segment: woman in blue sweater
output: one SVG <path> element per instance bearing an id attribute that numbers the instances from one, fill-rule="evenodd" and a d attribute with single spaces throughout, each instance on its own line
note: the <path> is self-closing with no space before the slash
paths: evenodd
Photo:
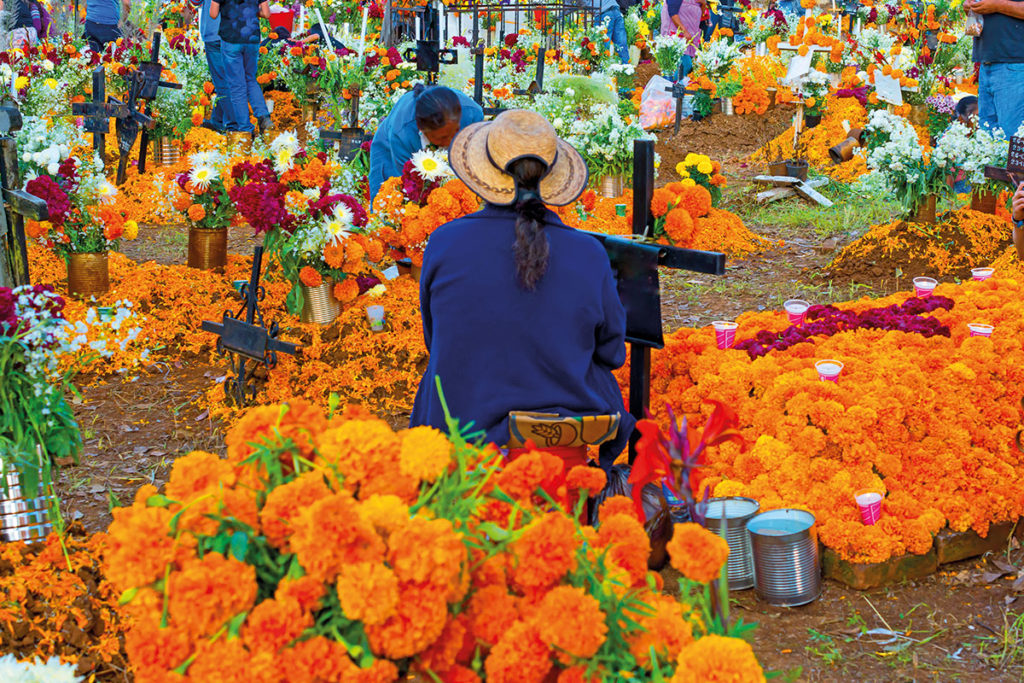
<path id="1" fill-rule="evenodd" d="M 509 411 L 533 411 L 568 416 L 622 414 L 618 435 L 601 447 L 601 464 L 607 467 L 628 441 L 634 421 L 625 410 L 621 391 L 611 371 L 624 364 L 626 317 L 606 253 L 598 241 L 567 226 L 544 204 L 558 206 L 573 203 L 587 186 L 588 174 L 584 161 L 574 148 L 558 138 L 551 124 L 537 113 L 518 110 L 505 112 L 492 121 L 470 125 L 457 135 L 450 148 L 450 162 L 458 177 L 487 202 L 483 210 L 441 226 L 430 238 L 421 273 L 421 306 L 425 339 L 431 359 L 418 391 L 410 423 L 446 429 L 434 378 L 439 376 L 449 410 L 464 425 L 472 421 L 476 429 L 486 429 L 488 440 L 503 446 L 509 441 Z"/>

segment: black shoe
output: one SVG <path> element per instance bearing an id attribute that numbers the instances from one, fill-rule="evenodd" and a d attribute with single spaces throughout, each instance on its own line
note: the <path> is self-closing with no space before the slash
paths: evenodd
<path id="1" fill-rule="evenodd" d="M 273 124 L 271 116 L 265 116 L 260 118 L 257 120 L 258 125 L 259 133 L 262 134 L 268 131 L 272 128 Z"/>
<path id="2" fill-rule="evenodd" d="M 209 119 L 205 119 L 201 125 L 201 127 L 207 129 L 220 133 L 224 133 L 226 129 L 223 125 L 216 123 Z"/>

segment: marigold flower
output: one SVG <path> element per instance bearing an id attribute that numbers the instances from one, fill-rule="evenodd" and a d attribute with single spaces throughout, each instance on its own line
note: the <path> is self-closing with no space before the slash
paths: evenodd
<path id="1" fill-rule="evenodd" d="M 704 683 L 731 682 L 758 683 L 766 680 L 763 671 L 754 654 L 751 645 L 740 638 L 731 638 L 714 635 L 707 635 L 683 647 L 679 655 L 677 669 L 670 683 Z"/>
<path id="2" fill-rule="evenodd" d="M 358 562 L 381 562 L 384 557 L 384 543 L 371 526 L 359 515 L 356 501 L 346 492 L 339 492 L 317 501 L 301 512 L 293 522 L 294 532 L 290 539 L 291 548 L 302 566 L 309 575 L 326 582 L 333 581 L 343 566 Z"/>
<path id="3" fill-rule="evenodd" d="M 490 585 L 477 590 L 470 598 L 467 610 L 471 627 L 471 633 L 479 640 L 489 645 L 494 645 L 504 633 L 520 618 L 519 605 L 519 598 L 508 593 L 504 585 Z"/>
<path id="4" fill-rule="evenodd" d="M 536 626 L 521 621 L 516 623 L 503 634 L 488 656 L 484 664 L 486 673 L 486 678 L 489 683 L 542 683 L 552 668 L 550 650 L 540 636 Z"/>
<path id="5" fill-rule="evenodd" d="M 186 661 L 192 652 L 192 641 L 184 629 L 177 627 L 160 628 L 157 618 L 138 619 L 125 634 L 125 649 L 136 677 L 147 680 L 161 680 L 165 678 L 168 671 L 176 668 Z"/>
<path id="6" fill-rule="evenodd" d="M 392 533 L 388 541 L 388 562 L 400 580 L 442 589 L 451 589 L 456 586 L 467 559 L 467 551 L 459 535 L 454 529 L 451 521 L 446 519 L 428 519 L 418 516 L 410 519 L 407 524 Z"/>
<path id="7" fill-rule="evenodd" d="M 580 489 L 588 491 L 591 494 L 595 494 L 603 489 L 607 481 L 607 477 L 602 469 L 598 467 L 584 466 L 575 466 L 569 470 L 566 479 L 566 485 L 571 489 Z"/>
<path id="8" fill-rule="evenodd" d="M 431 644 L 441 635 L 447 619 L 448 611 L 443 593 L 429 587 L 423 587 L 412 584 L 403 584 L 400 589 L 397 613 L 379 625 L 366 625 L 366 632 L 372 650 L 376 655 L 396 660 L 412 656 L 422 651 Z"/>
<path id="9" fill-rule="evenodd" d="M 514 542 L 512 550 L 518 561 L 513 574 L 514 583 L 527 589 L 542 589 L 552 585 L 576 567 L 576 552 L 575 529 L 572 521 L 562 512 L 550 512 L 533 520 L 525 527 L 521 536 Z"/>
<path id="10" fill-rule="evenodd" d="M 294 600 L 267 599 L 258 604 L 247 616 L 241 634 L 244 643 L 250 652 L 267 652 L 276 654 L 280 649 L 296 640 L 306 628 L 313 626 L 313 616 Z"/>
<path id="11" fill-rule="evenodd" d="M 315 612 L 321 608 L 321 600 L 326 594 L 326 589 L 323 582 L 313 577 L 307 576 L 296 578 L 285 578 L 281 580 L 274 595 L 275 599 L 282 602 L 293 601 L 297 602 L 304 611 Z"/>
<path id="12" fill-rule="evenodd" d="M 305 266 L 300 270 L 299 277 L 300 281 L 302 284 L 312 288 L 318 287 L 323 284 L 323 279 L 320 273 L 310 266 Z"/>
<path id="13" fill-rule="evenodd" d="M 544 642 L 559 654 L 560 660 L 567 662 L 562 653 L 566 653 L 572 657 L 586 659 L 594 656 L 605 640 L 608 629 L 605 620 L 606 615 L 601 611 L 599 601 L 579 587 L 569 586 L 558 586 L 546 594 L 533 618 L 538 634 Z"/>
<path id="14" fill-rule="evenodd" d="M 410 519 L 409 507 L 395 495 L 385 494 L 373 494 L 359 504 L 359 514 L 376 528 L 377 532 L 387 541 L 391 533 L 408 523 Z"/>
<path id="15" fill-rule="evenodd" d="M 290 547 L 289 537 L 293 530 L 293 523 L 302 512 L 314 503 L 331 495 L 331 491 L 325 482 L 321 471 L 311 471 L 303 474 L 294 480 L 272 490 L 268 495 L 264 506 L 260 513 L 260 520 L 264 534 L 270 544 L 283 551 L 287 551 Z"/>
<path id="16" fill-rule="evenodd" d="M 718 577 L 722 567 L 728 558 L 729 550 L 727 542 L 723 539 L 695 523 L 674 524 L 673 536 L 667 546 L 672 566 L 691 580 L 706 583 Z"/>
<path id="17" fill-rule="evenodd" d="M 335 285 L 333 289 L 333 294 L 335 298 L 343 303 L 347 303 L 356 299 L 359 294 L 358 284 L 353 277 L 346 277 Z"/>
<path id="18" fill-rule="evenodd" d="M 378 625 L 395 615 L 399 596 L 399 586 L 398 579 L 390 568 L 380 563 L 360 562 L 341 567 L 338 573 L 336 585 L 339 602 L 346 616 L 350 619 L 360 621 L 368 625 Z"/>
<path id="19" fill-rule="evenodd" d="M 445 434 L 429 426 L 419 426 L 401 432 L 402 443 L 399 462 L 401 471 L 405 474 L 420 480 L 434 482 L 452 463 L 453 446 Z"/>
<path id="20" fill-rule="evenodd" d="M 201 559 L 190 559 L 170 575 L 168 608 L 171 622 L 175 628 L 184 628 L 193 638 L 211 635 L 232 617 L 251 608 L 256 598 L 257 587 L 254 567 L 211 551 Z"/>

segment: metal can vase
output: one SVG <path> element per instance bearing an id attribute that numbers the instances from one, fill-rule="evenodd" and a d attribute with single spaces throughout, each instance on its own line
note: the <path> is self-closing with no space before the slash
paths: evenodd
<path id="1" fill-rule="evenodd" d="M 729 116 L 733 116 L 735 114 L 733 100 L 732 98 L 721 98 L 721 106 L 723 115 Z"/>
<path id="2" fill-rule="evenodd" d="M 623 195 L 625 183 L 625 178 L 621 175 L 607 175 L 601 177 L 599 184 L 599 192 L 602 197 L 609 198 L 616 198 Z"/>
<path id="3" fill-rule="evenodd" d="M 973 210 L 989 214 L 995 214 L 997 199 L 997 194 L 993 192 L 989 192 L 978 190 L 972 191 L 971 209 Z"/>
<path id="4" fill-rule="evenodd" d="M 710 499 L 705 517 L 706 528 L 727 541 L 730 549 L 727 566 L 729 588 L 733 590 L 748 589 L 754 587 L 754 572 L 752 547 L 747 525 L 748 521 L 759 512 L 759 503 L 753 499 L 742 497 L 722 497 Z"/>
<path id="5" fill-rule="evenodd" d="M 297 136 L 301 145 L 305 146 L 308 142 L 310 125 L 316 122 L 319 111 L 318 104 L 311 100 L 301 105 L 301 118 L 302 120 L 297 132 Z"/>
<path id="6" fill-rule="evenodd" d="M 179 162 L 181 157 L 181 151 L 179 146 L 173 138 L 167 137 L 163 137 L 153 140 L 151 148 L 153 161 L 156 166 L 166 166 L 175 164 Z"/>
<path id="7" fill-rule="evenodd" d="M 100 253 L 82 253 L 70 254 L 67 261 L 68 285 L 69 295 L 83 299 L 88 299 L 94 296 L 101 296 L 109 290 L 109 275 L 108 252 Z"/>
<path id="8" fill-rule="evenodd" d="M 303 295 L 303 305 L 300 317 L 301 322 L 325 325 L 332 323 L 340 313 L 340 304 L 333 294 L 334 280 L 330 277 L 324 277 L 321 285 L 314 287 L 301 284 Z"/>
<path id="9" fill-rule="evenodd" d="M 909 222 L 927 224 L 934 224 L 936 221 L 936 196 L 933 194 L 921 198 L 913 215 L 909 218 Z"/>
<path id="10" fill-rule="evenodd" d="M 189 231 L 188 246 L 188 267 L 204 270 L 220 270 L 226 266 L 227 238 L 227 228 L 206 229 L 191 227 Z"/>
<path id="11" fill-rule="evenodd" d="M 748 521 L 746 527 L 750 535 L 754 567 L 755 587 L 757 594 L 768 603 L 786 606 L 797 606 L 807 604 L 818 598 L 821 591 L 821 567 L 814 515 L 807 511 L 792 509 L 778 509 L 757 514 Z"/>
<path id="12" fill-rule="evenodd" d="M 50 484 L 41 484 L 38 490 L 30 493 L 26 488 L 21 474 L 11 468 L 6 475 L 6 485 L 0 488 L 0 542 L 32 542 L 45 539 L 53 529 L 51 518 L 51 508 L 57 503 Z"/>

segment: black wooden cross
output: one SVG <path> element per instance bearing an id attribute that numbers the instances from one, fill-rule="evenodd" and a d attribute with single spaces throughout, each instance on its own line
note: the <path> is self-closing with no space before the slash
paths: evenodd
<path id="1" fill-rule="evenodd" d="M 98 155 L 102 163 L 106 166 L 105 139 L 109 133 L 111 113 L 106 101 L 106 79 L 104 66 L 100 63 L 92 73 L 92 102 L 72 103 L 72 113 L 83 117 L 83 128 L 86 133 L 92 135 L 94 152 Z"/>
<path id="2" fill-rule="evenodd" d="M 0 188 L 2 192 L 0 199 L 0 286 L 11 287 L 30 284 L 24 219 L 43 221 L 49 219 L 46 201 L 19 189 L 21 183 L 16 146 L 15 133 L 22 128 L 22 118 L 19 110 L 13 106 L 0 106 Z"/>
<path id="3" fill-rule="evenodd" d="M 626 311 L 626 339 L 630 346 L 630 376 L 629 411 L 637 419 L 645 419 L 649 405 L 651 349 L 664 347 L 658 267 L 717 275 L 725 274 L 726 255 L 722 253 L 693 250 L 662 245 L 647 241 L 654 220 L 650 209 L 654 186 L 654 142 L 649 140 L 634 140 L 633 192 L 633 237 L 612 236 L 598 233 L 588 233 L 603 243 L 616 276 L 618 293 Z M 631 458 L 635 453 L 635 443 L 640 434 L 635 432 L 630 442 Z"/>
<path id="4" fill-rule="evenodd" d="M 421 16 L 421 26 L 420 35 L 416 36 L 416 47 L 407 49 L 403 55 L 408 62 L 416 62 L 416 70 L 425 72 L 428 84 L 436 84 L 441 64 L 450 65 L 457 63 L 457 53 L 454 49 L 441 49 L 441 34 L 438 9 L 431 5 L 413 7 L 415 8 L 396 7 L 392 6 L 391 11 L 398 13 L 410 13 Z"/>
<path id="5" fill-rule="evenodd" d="M 130 153 L 141 128 L 152 129 L 155 124 L 154 118 L 139 110 L 137 102 L 140 94 L 147 86 L 147 78 L 139 71 L 134 71 L 129 78 L 129 87 L 126 101 L 123 105 L 123 115 L 116 116 L 115 131 L 118 141 L 119 161 L 115 184 L 120 185 L 125 181 L 127 168 L 130 158 Z M 121 104 L 117 99 L 109 98 L 116 104 Z"/>
<path id="6" fill-rule="evenodd" d="M 1014 191 L 1024 180 L 1024 137 L 1015 136 L 1010 138 L 1009 152 L 1006 167 L 986 166 L 985 177 L 1008 184 Z"/>
<path id="7" fill-rule="evenodd" d="M 263 246 L 256 246 L 254 254 L 250 280 L 240 291 L 244 301 L 242 308 L 235 313 L 225 312 L 221 322 L 203 321 L 201 326 L 203 330 L 219 335 L 217 350 L 221 355 L 228 355 L 233 375 L 225 379 L 225 396 L 237 406 L 243 406 L 256 397 L 258 388 L 253 380 L 256 370 L 261 367 L 269 370 L 276 365 L 278 352 L 294 355 L 299 349 L 298 345 L 277 339 L 279 328 L 276 322 L 267 328 L 258 304 L 265 298 L 265 288 L 259 284 L 263 250 Z"/>
<path id="8" fill-rule="evenodd" d="M 159 60 L 162 36 L 161 32 L 153 32 L 151 44 L 150 59 L 138 65 L 137 70 L 144 78 L 143 86 L 137 98 L 145 102 L 145 115 L 149 116 L 152 112 L 152 102 L 157 97 L 158 87 L 178 90 L 182 89 L 182 84 L 165 81 L 161 80 L 163 68 Z M 139 173 L 146 173 L 147 155 L 150 139 L 149 128 L 143 129 L 140 145 L 138 164 Z"/>
<path id="9" fill-rule="evenodd" d="M 516 90 L 515 95 L 526 95 L 535 96 L 539 94 L 546 94 L 543 89 L 546 53 L 546 46 L 540 45 L 537 50 L 537 56 L 536 54 L 537 63 L 535 79 L 526 90 Z"/>
<path id="10" fill-rule="evenodd" d="M 695 95 L 699 91 L 693 90 L 688 90 L 684 81 L 685 76 L 683 72 L 683 67 L 681 63 L 677 70 L 677 79 L 670 87 L 666 88 L 666 92 L 668 92 L 675 98 L 676 102 L 674 130 L 674 134 L 678 134 L 680 129 L 682 116 L 683 100 L 686 95 Z"/>

